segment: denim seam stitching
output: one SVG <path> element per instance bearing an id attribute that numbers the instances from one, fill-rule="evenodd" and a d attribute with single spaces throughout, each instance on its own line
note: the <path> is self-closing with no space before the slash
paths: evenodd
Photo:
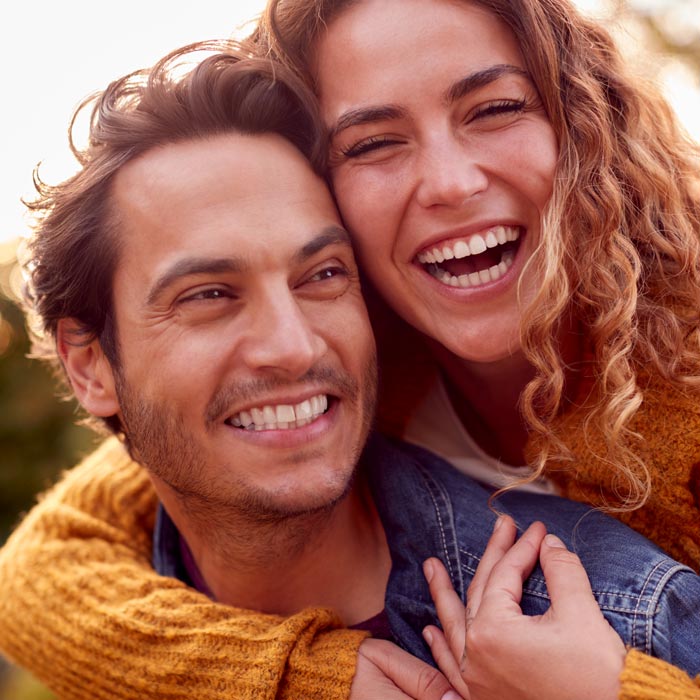
<path id="1" fill-rule="evenodd" d="M 438 525 L 441 536 L 442 544 L 445 557 L 449 568 L 450 577 L 454 579 L 454 574 L 452 562 L 452 558 L 449 554 L 446 535 L 440 508 L 433 491 L 435 485 L 421 464 L 417 462 L 417 466 L 421 473 L 426 483 L 428 492 L 433 503 L 438 521 Z"/>
<path id="2" fill-rule="evenodd" d="M 641 593 L 637 607 L 634 612 L 632 628 L 632 646 L 637 649 L 637 633 L 639 628 L 643 629 L 644 652 L 648 654 L 651 650 L 651 641 L 653 634 L 653 612 L 656 608 L 656 601 L 659 595 L 659 586 L 666 577 L 662 576 L 653 589 L 645 612 L 640 612 L 639 607 L 642 601 L 648 596 L 643 595 L 657 571 L 665 562 L 663 560 L 658 562 L 648 574 L 641 588 Z M 640 625 L 638 622 L 639 617 L 643 618 Z"/>
<path id="3" fill-rule="evenodd" d="M 651 655 L 653 651 L 654 623 L 654 619 L 658 613 L 660 602 L 667 585 L 671 578 L 681 571 L 688 570 L 688 567 L 674 562 L 674 566 L 665 571 L 658 579 L 649 598 L 650 604 L 647 611 L 644 615 L 646 619 L 645 630 L 645 643 L 644 652 Z M 667 559 L 658 563 L 650 573 L 646 580 L 642 591 L 644 591 L 652 576 L 663 565 L 668 563 Z M 633 625 L 633 642 L 637 625 Z M 643 597 L 640 596 L 640 603 Z"/>

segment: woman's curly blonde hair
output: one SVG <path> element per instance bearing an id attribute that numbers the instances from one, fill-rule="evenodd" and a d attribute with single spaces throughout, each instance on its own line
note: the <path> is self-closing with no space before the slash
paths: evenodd
<path id="1" fill-rule="evenodd" d="M 537 372 L 521 396 L 521 411 L 538 445 L 533 478 L 542 473 L 549 461 L 571 456 L 556 430 L 556 419 L 564 407 L 567 370 L 558 347 L 561 329 L 573 317 L 582 329 L 587 352 L 591 359 L 595 398 L 580 429 L 596 431 L 604 437 L 608 453 L 603 457 L 624 477 L 625 487 L 620 490 L 622 508 L 640 506 L 651 489 L 649 474 L 635 447 L 638 437 L 629 426 L 643 399 L 644 382 L 651 373 L 683 390 L 694 391 L 700 383 L 700 194 L 698 178 L 698 150 L 678 124 L 673 112 L 654 86 L 631 74 L 607 30 L 581 15 L 568 0 L 464 0 L 487 9 L 507 24 L 516 36 L 526 65 L 559 140 L 559 164 L 539 246 L 527 267 L 543 281 L 538 293 L 523 311 L 522 348 Z M 315 40 L 336 15 L 363 0 L 271 0 L 256 35 L 257 46 L 289 66 L 313 85 L 311 70 Z"/>

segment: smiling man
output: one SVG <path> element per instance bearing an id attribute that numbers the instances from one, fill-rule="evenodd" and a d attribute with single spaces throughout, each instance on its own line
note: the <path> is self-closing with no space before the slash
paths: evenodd
<path id="1" fill-rule="evenodd" d="M 61 318 L 57 333 L 59 352 L 80 403 L 94 416 L 118 416 L 134 457 L 148 469 L 162 504 L 182 535 L 214 597 L 222 602 L 284 615 L 314 603 L 333 607 L 352 625 L 382 611 L 390 560 L 379 519 L 351 482 L 374 414 L 376 369 L 374 344 L 348 236 L 340 224 L 327 188 L 298 149 L 279 135 L 231 132 L 152 148 L 119 169 L 111 186 L 111 206 L 119 215 L 119 250 L 113 278 L 114 318 L 118 338 L 117 363 L 104 362 L 99 339 L 84 345 L 73 338 L 79 323 Z M 313 563 L 324 562 L 318 576 L 307 577 Z M 239 575 L 230 576 L 233 561 Z"/>
<path id="2" fill-rule="evenodd" d="M 28 266 L 30 302 L 43 327 L 45 357 L 58 359 L 80 404 L 121 438 L 130 456 L 113 439 L 71 475 L 29 515 L 0 555 L 0 649 L 33 670 L 63 697 L 369 698 L 438 700 L 453 690 L 435 669 L 422 632 L 438 619 L 430 589 L 421 572 L 427 557 L 441 558 L 462 601 L 478 565 L 476 588 L 507 604 L 517 597 L 524 613 L 542 616 L 550 605 L 545 580 L 566 579 L 552 590 L 575 612 L 570 626 L 545 640 L 580 668 L 606 666 L 615 682 L 625 654 L 623 642 L 700 672 L 689 633 L 700 605 L 700 579 L 621 524 L 564 499 L 534 494 L 509 494 L 498 503 L 523 526 L 538 517 L 568 542 L 575 536 L 596 597 L 575 557 L 530 535 L 479 562 L 496 519 L 489 506 L 489 492 L 424 450 L 371 434 L 376 392 L 375 346 L 350 242 L 322 176 L 323 152 L 313 100 L 292 76 L 264 61 L 242 60 L 230 52 L 215 54 L 184 75 L 176 68 L 189 53 L 177 52 L 152 69 L 117 81 L 99 98 L 80 173 L 55 188 L 39 184 L 38 221 Z M 58 625 L 38 643 L 29 619 L 37 612 L 27 602 L 38 589 L 41 610 L 53 605 L 52 576 L 72 598 L 44 618 Z M 522 541 L 542 557 L 543 569 L 523 583 L 534 563 L 512 560 Z M 50 563 L 57 550 L 67 554 L 68 569 Z M 577 622 L 588 631 L 583 654 Z M 30 593 L 18 582 L 30 574 Z"/>

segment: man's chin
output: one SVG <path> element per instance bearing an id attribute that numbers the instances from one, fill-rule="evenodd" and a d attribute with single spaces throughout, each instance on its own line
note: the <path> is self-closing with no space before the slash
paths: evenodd
<path id="1" fill-rule="evenodd" d="M 239 492 L 236 507 L 237 512 L 248 517 L 254 522 L 281 522 L 286 520 L 323 517 L 329 514 L 341 503 L 347 498 L 353 486 L 354 473 L 341 483 L 326 485 L 311 489 L 307 483 L 301 488 L 291 489 L 288 494 L 259 490 L 248 493 L 246 497 L 242 498 Z"/>

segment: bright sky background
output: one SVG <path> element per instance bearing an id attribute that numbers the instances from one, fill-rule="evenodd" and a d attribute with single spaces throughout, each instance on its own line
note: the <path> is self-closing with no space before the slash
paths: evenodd
<path id="1" fill-rule="evenodd" d="M 0 243 L 23 234 L 26 227 L 20 196 L 32 196 L 31 170 L 41 160 L 44 178 L 52 182 L 71 174 L 75 163 L 67 147 L 67 127 L 74 109 L 83 97 L 106 86 L 111 80 L 136 69 L 150 65 L 171 50 L 194 41 L 215 38 L 226 38 L 261 11 L 265 0 L 201 0 L 197 2 L 180 3 L 169 0 L 125 0 L 112 4 L 97 3 L 92 0 L 32 0 L 28 2 L 5 1 L 0 12 L 0 52 L 2 103 L 0 114 Z"/>
<path id="2" fill-rule="evenodd" d="M 26 3 L 6 0 L 0 13 L 0 59 L 3 97 L 0 117 L 0 263 L 3 257 L 2 244 L 23 234 L 26 227 L 20 196 L 32 196 L 31 172 L 36 163 L 43 161 L 42 172 L 47 181 L 54 182 L 71 174 L 75 164 L 67 148 L 66 129 L 75 106 L 87 94 L 103 88 L 111 80 L 135 69 L 150 65 L 170 50 L 193 41 L 230 36 L 237 28 L 260 13 L 265 0 L 206 0 L 181 4 L 167 0 L 124 0 L 114 5 L 105 5 L 86 0 L 35 0 Z M 687 77 L 680 72 L 668 76 L 671 96 L 681 114 L 693 115 L 696 123 L 700 112 L 700 91 L 689 91 Z M 601 0 L 578 0 L 585 9 L 597 12 L 602 8 Z M 699 123 L 690 127 L 700 139 Z M 645 0 L 651 2 L 677 0 Z"/>

